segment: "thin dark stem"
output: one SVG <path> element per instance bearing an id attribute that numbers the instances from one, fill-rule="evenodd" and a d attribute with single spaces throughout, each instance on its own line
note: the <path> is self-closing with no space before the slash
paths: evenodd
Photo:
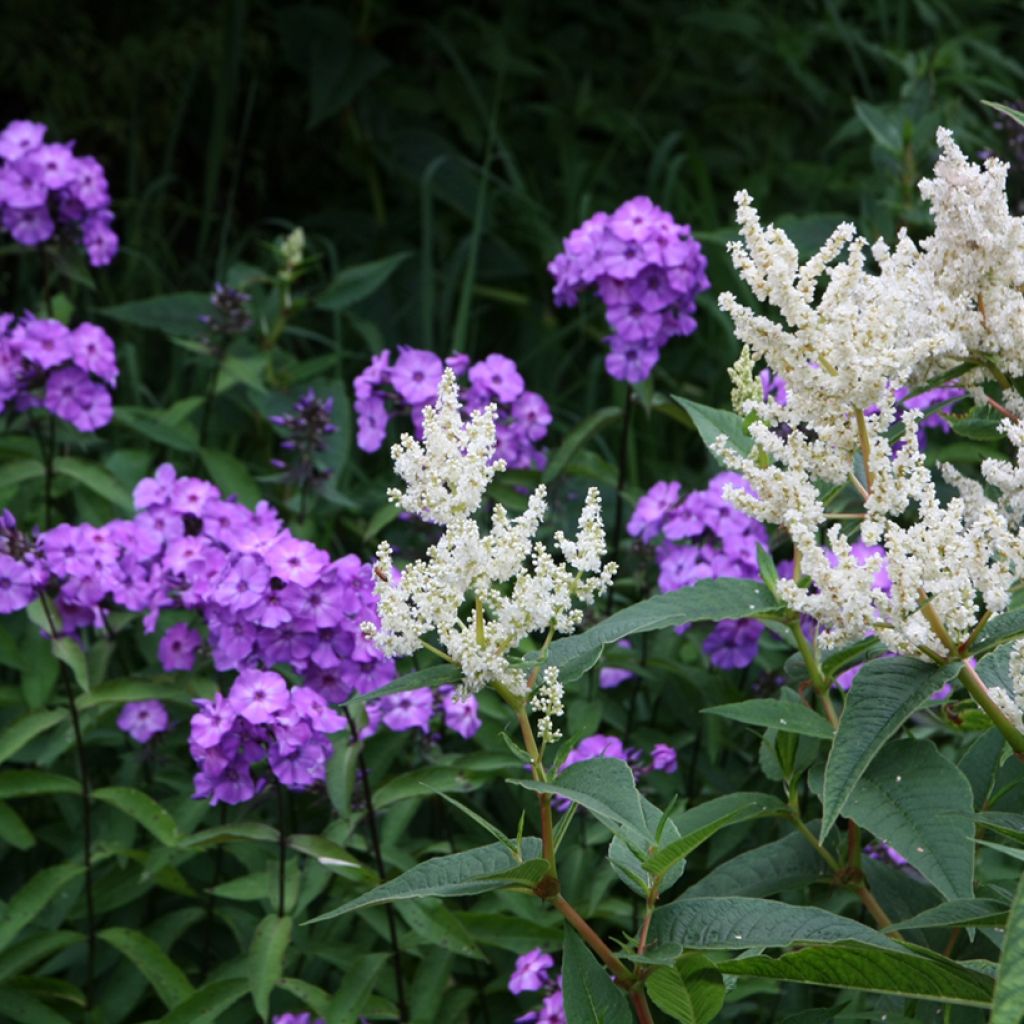
<path id="1" fill-rule="evenodd" d="M 361 748 L 356 759 L 361 779 L 369 833 L 377 871 L 379 876 L 383 882 L 385 871 L 366 761 Z M 388 902 L 385 907 L 392 953 L 392 964 L 395 981 L 400 1023 L 405 1024 L 409 1019 L 409 1013 L 405 995 L 400 952 L 398 940 L 396 919 L 392 905 Z M 345 707 L 345 714 L 353 743 L 359 743 L 358 731 L 349 711 Z"/>
<path id="2" fill-rule="evenodd" d="M 90 1010 L 94 1004 L 94 991 L 96 948 L 96 925 L 91 848 L 92 844 L 92 825 L 89 777 L 80 720 L 73 690 L 67 667 L 63 661 L 58 661 L 59 673 L 63 683 L 73 729 L 81 784 L 83 851 L 88 939 L 87 944 L 87 957 L 86 1010 Z M 55 620 L 46 594 L 40 591 L 40 599 L 50 632 L 51 639 L 57 639 Z"/>
<path id="3" fill-rule="evenodd" d="M 211 413 L 216 394 L 216 389 L 224 359 L 225 359 L 230 338 L 228 338 L 214 350 L 215 366 L 210 374 L 203 405 L 198 438 L 198 447 L 203 448 L 206 443 Z"/>
<path id="4" fill-rule="evenodd" d="M 287 835 L 284 788 L 278 781 L 275 785 L 277 800 L 279 839 L 278 901 L 278 917 L 285 917 L 285 885 L 286 863 L 286 843 Z"/>
<path id="5" fill-rule="evenodd" d="M 219 843 L 215 854 L 213 878 L 208 898 L 204 923 L 203 950 L 201 961 L 201 981 L 205 982 L 211 964 L 212 942 L 212 928 L 216 898 L 213 891 L 219 883 L 223 867 L 224 845 Z M 219 825 L 225 826 L 227 818 L 227 807 L 221 804 Z"/>
<path id="6" fill-rule="evenodd" d="M 613 560 L 618 561 L 622 530 L 623 494 L 627 469 L 628 445 L 634 403 L 632 387 L 628 385 L 623 410 L 623 424 L 620 441 L 614 519 L 613 523 L 611 551 Z M 606 614 L 610 614 L 613 606 L 612 590 L 609 588 L 606 603 Z"/>

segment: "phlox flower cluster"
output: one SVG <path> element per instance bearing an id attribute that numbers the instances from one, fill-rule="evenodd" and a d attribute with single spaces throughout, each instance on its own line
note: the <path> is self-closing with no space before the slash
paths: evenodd
<path id="1" fill-rule="evenodd" d="M 563 242 L 563 249 L 547 266 L 555 281 L 553 292 L 556 306 L 575 306 L 583 290 L 594 288 L 604 304 L 611 333 L 605 340 L 610 350 L 604 359 L 607 372 L 615 379 L 636 382 L 647 378 L 658 361 L 661 349 L 672 337 L 691 335 L 696 329 L 696 296 L 711 286 L 706 274 L 707 261 L 689 226 L 677 224 L 671 215 L 645 196 L 638 196 L 622 204 L 611 214 L 599 211 L 574 230 Z"/>
<path id="2" fill-rule="evenodd" d="M 936 220 L 934 234 L 916 244 L 903 231 L 892 249 L 880 240 L 871 249 L 875 267 L 869 266 L 866 243 L 849 224 L 840 225 L 817 253 L 802 265 L 796 247 L 778 227 L 763 226 L 748 194 L 737 194 L 741 240 L 730 247 L 733 263 L 758 300 L 775 309 L 775 316 L 762 315 L 727 293 L 720 297 L 752 364 L 761 362 L 786 384 L 786 402 L 752 389 L 738 395 L 737 411 L 747 419 L 755 450 L 745 457 L 720 437 L 715 450 L 748 483 L 745 488 L 727 487 L 726 494 L 747 515 L 782 527 L 792 540 L 802 580 L 781 580 L 779 593 L 789 606 L 816 619 L 832 646 L 875 632 L 891 650 L 921 656 L 922 649 L 966 642 L 983 611 L 998 615 L 1008 606 L 1011 587 L 1024 569 L 1024 543 L 1019 530 L 1019 512 L 1024 510 L 1024 432 L 1009 418 L 1002 428 L 1018 450 L 1016 464 L 994 459 L 981 464 L 982 478 L 997 494 L 943 466 L 943 475 L 960 493 L 946 501 L 924 458 L 918 436 L 923 411 L 897 397 L 946 374 L 975 395 L 993 363 L 1009 378 L 1024 374 L 1020 327 L 1024 320 L 1024 220 L 1009 215 L 1005 193 L 1006 166 L 992 159 L 981 169 L 966 159 L 947 131 L 939 129 L 940 155 L 933 175 L 919 186 Z M 834 511 L 848 512 L 851 501 L 858 518 L 860 541 L 883 552 L 860 561 L 852 550 L 849 530 L 833 518 Z M 887 591 L 872 585 L 884 557 L 891 585 Z M 1013 394 L 1002 398 L 1016 416 L 1024 404 Z M 932 619 L 941 621 L 945 637 L 936 634 Z M 836 494 L 843 495 L 844 507 L 830 505 Z"/>
<path id="3" fill-rule="evenodd" d="M 102 166 L 93 156 L 76 156 L 73 143 L 45 142 L 47 126 L 28 120 L 13 120 L 0 133 L 0 223 L 16 242 L 26 246 L 38 246 L 57 236 L 82 242 L 91 266 L 105 266 L 113 260 L 119 250 L 119 238 L 111 226 L 114 220 L 106 175 Z"/>
<path id="4" fill-rule="evenodd" d="M 365 702 L 368 723 L 360 732 L 361 739 L 374 735 L 382 726 L 393 732 L 417 730 L 435 739 L 440 739 L 437 722 L 443 723 L 443 727 L 468 740 L 479 730 L 481 723 L 478 712 L 478 702 L 473 695 L 460 696 L 454 686 L 443 686 L 436 689 L 419 688 Z"/>
<path id="5" fill-rule="evenodd" d="M 758 579 L 757 546 L 769 546 L 768 533 L 761 523 L 736 508 L 723 494 L 727 487 L 745 489 L 744 479 L 736 473 L 722 472 L 712 478 L 705 489 L 690 492 L 683 498 L 680 484 L 676 481 L 655 483 L 639 500 L 627 527 L 628 534 L 655 546 L 655 555 L 659 569 L 658 586 L 663 593 L 689 586 L 700 579 L 721 578 Z M 763 626 L 755 620 L 725 620 L 715 625 L 704 642 L 704 650 L 715 667 L 725 669 L 745 668 L 756 659 Z"/>
<path id="6" fill-rule="evenodd" d="M 0 511 L 0 614 L 8 614 L 25 608 L 35 600 L 39 589 L 48 579 L 48 570 L 37 546 L 35 537 L 19 529 L 14 516 L 7 508 Z"/>
<path id="7" fill-rule="evenodd" d="M 551 973 L 555 963 L 554 958 L 538 947 L 519 956 L 508 982 L 508 989 L 512 994 L 519 995 L 525 992 L 544 992 L 543 1002 L 537 1010 L 529 1012 L 515 1019 L 517 1024 L 566 1024 L 562 990 L 562 976 Z"/>
<path id="8" fill-rule="evenodd" d="M 218 803 L 237 804 L 249 800 L 265 786 L 266 779 L 252 777 L 252 767 L 265 759 L 274 778 L 289 789 L 304 789 L 324 779 L 332 748 L 329 736 L 345 727 L 345 719 L 328 706 L 323 697 L 309 686 L 288 686 L 281 674 L 248 668 L 237 676 L 226 698 L 218 692 L 212 700 L 198 699 L 199 711 L 192 717 L 189 741 L 190 752 L 200 769 L 194 779 L 196 798 L 209 798 L 212 806 Z"/>
<path id="9" fill-rule="evenodd" d="M 0 412 L 43 408 L 83 432 L 94 431 L 107 425 L 113 417 L 111 391 L 116 385 L 119 373 L 113 341 L 101 327 L 85 321 L 73 329 L 54 319 L 39 319 L 27 313 L 16 319 L 12 314 L 0 313 Z"/>
<path id="10" fill-rule="evenodd" d="M 293 1013 L 289 1012 L 287 1013 L 275 1015 L 272 1019 L 274 1024 L 325 1024 L 324 1018 L 314 1018 L 311 1012 Z"/>
<path id="11" fill-rule="evenodd" d="M 388 496 L 400 509 L 441 527 L 441 535 L 423 559 L 410 563 L 395 577 L 389 544 L 381 543 L 375 570 L 379 621 L 364 624 L 365 635 L 384 653 L 393 657 L 407 656 L 424 646 L 425 637 L 434 637 L 446 656 L 462 670 L 464 691 L 472 693 L 491 683 L 514 695 L 525 695 L 528 685 L 527 672 L 509 658 L 526 636 L 543 631 L 569 633 L 581 622 L 580 604 L 589 604 L 609 587 L 616 566 L 601 564 L 607 551 L 597 489 L 589 491 L 573 541 L 559 531 L 554 537 L 562 562 L 534 539 L 547 507 L 543 486 L 530 495 L 526 510 L 515 519 L 498 503 L 491 513 L 491 532 L 483 534 L 477 520 L 488 484 L 506 465 L 496 454 L 495 410 L 491 405 L 463 419 L 455 373 L 449 367 L 442 375 L 436 403 L 423 409 L 423 442 L 407 434 L 391 449 L 395 471 L 405 484 L 405 490 L 392 489 Z"/>
<path id="12" fill-rule="evenodd" d="M 370 363 L 354 380 L 357 444 L 365 452 L 375 452 L 383 445 L 390 420 L 396 416 L 411 417 L 415 438 L 422 438 L 423 408 L 435 401 L 443 372 L 446 367 L 469 383 L 462 391 L 462 403 L 471 413 L 492 404 L 495 408 L 496 454 L 512 469 L 544 468 L 546 456 L 541 446 L 553 417 L 547 403 L 538 393 L 526 389 L 524 380 L 513 360 L 496 352 L 474 363 L 465 354 L 453 354 L 444 360 L 432 351 L 401 346 L 393 363 L 389 348 L 373 357 Z"/>
<path id="13" fill-rule="evenodd" d="M 126 703 L 120 710 L 117 720 L 117 726 L 139 744 L 146 744 L 157 734 L 167 731 L 170 727 L 170 720 L 166 708 L 160 700 L 146 700 Z"/>

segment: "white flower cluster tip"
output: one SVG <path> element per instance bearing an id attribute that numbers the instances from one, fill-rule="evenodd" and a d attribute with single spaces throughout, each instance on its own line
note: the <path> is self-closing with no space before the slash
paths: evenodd
<path id="1" fill-rule="evenodd" d="M 775 310 L 766 316 L 727 292 L 719 300 L 747 351 L 734 370 L 735 409 L 748 420 L 755 448 L 745 457 L 719 438 L 716 453 L 751 483 L 750 492 L 731 487 L 726 496 L 746 513 L 784 528 L 792 540 L 804 581 L 782 580 L 779 593 L 790 606 L 817 619 L 831 643 L 841 644 L 875 631 L 893 650 L 916 655 L 969 638 L 983 611 L 997 615 L 1008 606 L 1012 584 L 1024 573 L 1024 428 L 1009 418 L 1002 430 L 1018 451 L 1016 462 L 989 459 L 980 469 L 989 490 L 946 469 L 945 477 L 961 494 L 944 500 L 917 442 L 920 413 L 904 408 L 897 437 L 896 391 L 956 373 L 959 383 L 978 388 L 995 364 L 1001 381 L 1024 374 L 1024 219 L 1009 214 L 1005 193 L 1006 165 L 992 159 L 980 168 L 965 157 L 947 130 L 939 129 L 936 171 L 919 186 L 935 217 L 935 233 L 917 244 L 902 230 L 892 249 L 880 240 L 870 247 L 851 224 L 840 224 L 815 256 L 802 264 L 796 247 L 779 227 L 763 225 L 748 193 L 736 195 L 741 240 L 729 246 L 734 265 L 757 299 Z M 754 366 L 764 365 L 787 386 L 783 401 L 735 378 L 742 372 L 753 378 Z M 860 541 L 883 548 L 881 556 L 865 560 L 850 549 L 851 523 L 859 520 Z M 1021 398 L 1011 391 L 1001 399 L 1018 420 L 1024 415 Z M 891 585 L 879 586 L 874 578 L 884 567 Z M 947 631 L 944 638 L 933 628 L 936 616 Z M 844 494 L 845 506 L 831 503 Z"/>
<path id="2" fill-rule="evenodd" d="M 546 510 L 546 491 L 542 485 L 529 497 L 525 512 L 513 518 L 500 503 L 493 508 L 489 533 L 482 533 L 477 519 L 487 486 L 505 464 L 494 457 L 496 442 L 493 406 L 463 418 L 455 375 L 447 369 L 441 380 L 436 405 L 424 409 L 422 442 L 406 434 L 391 450 L 395 470 L 406 486 L 389 492 L 390 499 L 402 509 L 442 527 L 443 533 L 423 558 L 406 565 L 398 577 L 393 571 L 391 547 L 385 542 L 378 548 L 375 572 L 380 626 L 364 622 L 363 631 L 381 651 L 393 657 L 408 656 L 428 643 L 438 645 L 462 671 L 464 691 L 471 692 L 496 683 L 512 694 L 525 695 L 529 684 L 526 671 L 509 659 L 528 635 L 544 631 L 571 633 L 583 618 L 578 604 L 589 605 L 609 587 L 617 566 L 602 562 L 607 552 L 598 490 L 589 490 L 574 541 L 556 533 L 556 542 L 564 560 L 558 562 L 543 544 L 534 541 Z"/>

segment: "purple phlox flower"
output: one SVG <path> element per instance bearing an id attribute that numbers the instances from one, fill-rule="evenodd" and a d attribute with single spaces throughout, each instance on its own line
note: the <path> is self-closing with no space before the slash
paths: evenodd
<path id="1" fill-rule="evenodd" d="M 166 731 L 169 727 L 169 716 L 163 704 L 158 700 L 146 700 L 135 702 L 128 702 L 122 708 L 117 719 L 118 728 L 127 734 L 138 743 L 145 744 L 156 734 Z"/>
<path id="2" fill-rule="evenodd" d="M 554 989 L 545 996 L 539 1009 L 530 1012 L 514 1019 L 516 1024 L 568 1024 L 564 1008 L 562 984 L 562 974 L 555 978 Z"/>
<path id="3" fill-rule="evenodd" d="M 195 702 L 200 709 L 191 719 L 190 743 L 204 749 L 214 748 L 233 726 L 238 716 L 235 706 L 224 698 L 223 694 L 218 693 L 211 699 L 196 698 Z"/>
<path id="4" fill-rule="evenodd" d="M 8 614 L 25 608 L 35 599 L 37 587 L 39 583 L 38 574 L 32 565 L 12 557 L 8 554 L 0 553 L 0 614 Z"/>
<path id="5" fill-rule="evenodd" d="M 0 158 L 11 161 L 16 160 L 25 154 L 38 148 L 43 142 L 47 129 L 44 124 L 27 120 L 12 120 L 0 133 Z"/>
<path id="6" fill-rule="evenodd" d="M 651 758 L 651 770 L 673 774 L 678 770 L 678 758 L 677 751 L 669 745 L 662 743 L 656 743 L 652 749 Z"/>
<path id="7" fill-rule="evenodd" d="M 918 424 L 918 439 L 919 447 L 925 449 L 927 440 L 927 430 L 938 429 L 947 434 L 952 429 L 947 417 L 953 405 L 965 396 L 966 392 L 963 388 L 953 385 L 933 388 L 912 396 L 909 388 L 903 387 L 896 390 L 894 397 L 899 407 L 906 409 L 925 410 L 926 412 Z"/>
<path id="8" fill-rule="evenodd" d="M 650 542 L 662 529 L 666 518 L 672 508 L 678 503 L 681 487 L 678 481 L 658 481 L 638 501 L 626 528 L 630 536 L 638 536 L 645 542 Z"/>
<path id="9" fill-rule="evenodd" d="M 555 961 L 551 955 L 538 947 L 527 952 L 518 957 L 508 983 L 508 989 L 512 994 L 539 991 L 545 988 L 550 980 L 550 970 L 554 967 Z"/>
<path id="10" fill-rule="evenodd" d="M 472 694 L 460 697 L 454 687 L 442 687 L 440 693 L 445 726 L 466 740 L 473 737 L 482 725 L 478 712 L 478 702 Z"/>
<path id="11" fill-rule="evenodd" d="M 724 620 L 716 624 L 705 640 L 703 648 L 712 666 L 728 670 L 748 667 L 756 658 L 759 646 L 759 641 L 764 629 L 763 625 L 757 620 Z"/>
<path id="12" fill-rule="evenodd" d="M 158 657 L 164 671 L 190 671 L 194 666 L 196 652 L 203 642 L 199 633 L 186 624 L 181 623 L 169 627 L 160 641 L 158 649 Z"/>
<path id="13" fill-rule="evenodd" d="M 275 714 L 289 705 L 289 692 L 285 680 L 277 673 L 250 669 L 246 669 L 240 673 L 231 688 L 229 699 L 231 706 L 237 714 L 253 724 L 262 724 L 272 721 Z"/>
<path id="14" fill-rule="evenodd" d="M 524 381 L 514 361 L 498 353 L 493 353 L 469 368 L 468 376 L 472 385 L 503 403 L 513 403 L 524 391 Z"/>
<path id="15" fill-rule="evenodd" d="M 314 1018 L 310 1012 L 290 1013 L 278 1014 L 273 1017 L 273 1024 L 326 1024 L 323 1018 Z"/>
<path id="16" fill-rule="evenodd" d="M 883 841 L 876 840 L 866 844 L 863 851 L 871 858 L 898 868 L 902 868 L 908 865 L 907 859 L 892 845 Z"/>
<path id="17" fill-rule="evenodd" d="M 429 688 L 421 688 L 402 693 L 389 695 L 377 701 L 368 702 L 367 711 L 372 704 L 379 717 L 379 721 L 392 731 L 399 732 L 415 729 L 428 733 L 434 710 L 433 693 Z"/>
<path id="18" fill-rule="evenodd" d="M 390 383 L 401 398 L 411 405 L 420 405 L 431 402 L 435 399 L 444 367 L 442 360 L 436 353 L 427 350 L 417 349 L 406 346 L 399 346 L 399 355 L 390 371 Z"/>
<path id="19" fill-rule="evenodd" d="M 599 688 L 604 689 L 616 688 L 624 682 L 635 677 L 635 673 L 628 669 L 610 666 L 601 669 L 599 673 Z M 622 639 L 617 642 L 617 646 L 622 649 L 632 650 L 632 645 L 628 639 Z"/>
<path id="20" fill-rule="evenodd" d="M 321 572 L 330 561 L 330 556 L 310 542 L 285 534 L 274 543 L 266 552 L 266 559 L 272 574 L 287 582 L 292 582 L 308 587 L 317 581 Z"/>

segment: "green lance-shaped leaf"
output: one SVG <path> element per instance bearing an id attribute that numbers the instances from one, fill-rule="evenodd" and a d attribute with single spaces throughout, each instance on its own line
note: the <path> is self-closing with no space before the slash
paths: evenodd
<path id="1" fill-rule="evenodd" d="M 121 323 L 158 330 L 168 335 L 180 337 L 198 337 L 206 333 L 207 328 L 198 318 L 210 312 L 210 296 L 205 292 L 179 292 L 101 308 L 100 313 Z"/>
<path id="2" fill-rule="evenodd" d="M 905 931 L 911 929 L 966 927 L 1004 926 L 1008 915 L 1007 906 L 994 900 L 969 898 L 970 899 L 956 899 L 941 903 L 909 918 L 893 924 L 891 930 Z"/>
<path id="3" fill-rule="evenodd" d="M 514 784 L 537 792 L 561 795 L 589 810 L 603 824 L 630 844 L 643 851 L 655 844 L 653 829 L 649 828 L 642 801 L 631 769 L 625 762 L 616 758 L 594 758 L 571 766 L 550 782 L 517 779 L 507 780 Z"/>
<path id="4" fill-rule="evenodd" d="M 329 1002 L 324 1015 L 326 1024 L 354 1024 L 365 1011 L 380 972 L 388 962 L 389 954 L 376 953 L 363 956 L 354 961 L 351 970 L 346 972 L 341 985 Z"/>
<path id="5" fill-rule="evenodd" d="M 427 687 L 432 688 L 460 682 L 463 674 L 458 666 L 447 664 L 441 664 L 407 674 L 376 690 L 365 693 L 355 694 L 347 700 L 347 704 L 356 704 L 390 695 Z"/>
<path id="6" fill-rule="evenodd" d="M 433 896 L 443 898 L 478 894 L 506 887 L 508 882 L 491 877 L 516 865 L 515 857 L 501 842 L 470 850 L 432 859 L 417 865 L 407 871 L 333 910 L 305 923 L 310 924 L 326 920 L 367 907 L 396 901 Z M 523 842 L 523 859 L 535 859 L 541 856 L 541 845 L 538 839 L 528 836 Z"/>
<path id="7" fill-rule="evenodd" d="M 597 661 L 604 646 L 631 635 L 699 621 L 718 622 L 726 619 L 769 618 L 781 612 L 782 608 L 764 584 L 750 580 L 722 578 L 699 581 L 691 586 L 670 593 L 660 594 L 621 610 L 585 632 L 554 641 L 549 648 L 547 663 L 558 667 L 563 681 L 571 681 L 589 670 Z"/>
<path id="8" fill-rule="evenodd" d="M 35 837 L 22 818 L 9 804 L 0 801 L 0 844 L 5 843 L 22 851 L 32 848 L 36 842 Z"/>
<path id="9" fill-rule="evenodd" d="M 1024 876 L 1022 876 L 1010 913 L 997 975 L 990 1024 L 1019 1024 L 1024 1017 Z"/>
<path id="10" fill-rule="evenodd" d="M 81 792 L 81 784 L 70 777 L 49 772 L 34 770 L 8 770 L 0 772 L 0 799 L 8 799 L 20 797 L 55 794 L 77 794 Z"/>
<path id="11" fill-rule="evenodd" d="M 260 1020 L 265 1019 L 268 1015 L 270 995 L 283 972 L 284 959 L 288 949 L 293 927 L 293 918 L 270 913 L 257 926 L 249 951 L 247 961 L 247 971 L 253 1002 Z"/>
<path id="12" fill-rule="evenodd" d="M 139 970 L 168 1009 L 173 1009 L 191 996 L 195 990 L 183 972 L 167 955 L 153 939 L 141 932 L 130 928 L 115 927 L 102 930 L 98 933 L 99 938 L 115 948 Z"/>
<path id="13" fill-rule="evenodd" d="M 381 259 L 346 268 L 337 273 L 331 281 L 315 300 L 315 304 L 318 308 L 333 312 L 346 310 L 382 287 L 398 267 L 411 257 L 411 252 L 400 252 Z"/>
<path id="14" fill-rule="evenodd" d="M 612 981 L 605 967 L 599 963 L 575 932 L 566 925 L 562 966 L 564 1008 L 566 1019 L 574 1024 L 632 1024 L 634 1018 L 624 994 Z"/>
<path id="15" fill-rule="evenodd" d="M 963 1005 L 987 1007 L 991 998 L 992 982 L 987 976 L 944 958 L 919 956 L 901 949 L 883 949 L 854 942 L 846 942 L 833 946 L 813 946 L 775 958 L 764 956 L 736 959 L 717 965 L 725 974 L 786 980 L 815 985 L 880 993 Z M 1002 1024 L 1011 1024 L 1009 1017 Z"/>
<path id="16" fill-rule="evenodd" d="M 72 945 L 86 942 L 86 936 L 79 932 L 67 930 L 42 932 L 7 947 L 0 958 L 0 981 L 25 973 L 39 962 Z"/>
<path id="17" fill-rule="evenodd" d="M 775 699 L 753 699 L 701 709 L 702 713 L 709 714 L 746 724 L 832 741 L 834 734 L 832 727 L 824 717 L 803 704 Z"/>
<path id="18" fill-rule="evenodd" d="M 231 978 L 210 982 L 203 986 L 187 999 L 161 1018 L 160 1024 L 214 1024 L 224 1012 L 245 995 L 249 988 L 247 979 Z"/>
<path id="19" fill-rule="evenodd" d="M 549 483 L 563 472 L 575 453 L 591 436 L 622 417 L 622 409 L 618 407 L 603 407 L 593 412 L 571 430 L 557 450 L 551 455 L 542 477 L 543 483 Z"/>
<path id="20" fill-rule="evenodd" d="M 130 492 L 106 469 L 97 463 L 69 456 L 58 456 L 53 461 L 54 471 L 59 475 L 69 478 L 77 484 L 81 484 L 123 512 L 130 513 L 134 512 L 134 504 Z"/>
<path id="21" fill-rule="evenodd" d="M 769 794 L 751 793 L 736 793 L 717 798 L 684 813 L 675 823 L 680 832 L 680 837 L 666 844 L 648 856 L 643 863 L 644 869 L 654 877 L 663 876 L 675 863 L 686 857 L 721 829 L 730 825 L 756 818 L 785 813 L 785 805 L 777 798 Z"/>
<path id="22" fill-rule="evenodd" d="M 907 657 L 881 658 L 868 663 L 860 671 L 848 697 L 825 769 L 823 793 L 823 815 L 820 835 L 824 837 L 833 826 L 862 775 L 883 746 L 898 730 L 903 723 L 930 695 L 956 674 L 958 664 L 936 666 Z"/>
<path id="23" fill-rule="evenodd" d="M 983 627 L 975 641 L 971 646 L 970 653 L 976 657 L 980 658 L 982 654 L 987 653 L 1010 641 L 1024 636 L 1024 608 L 1017 608 L 994 617 Z"/>
<path id="24" fill-rule="evenodd" d="M 139 790 L 128 787 L 105 787 L 91 791 L 95 799 L 114 807 L 135 820 L 165 846 L 175 845 L 179 838 L 177 825 L 169 813 L 151 797 Z"/>
<path id="25" fill-rule="evenodd" d="M 138 680 L 121 678 L 107 681 L 92 688 L 89 693 L 80 695 L 76 700 L 76 705 L 80 711 L 109 704 L 122 704 L 127 702 L 157 699 L 163 702 L 170 702 L 192 707 L 195 696 L 201 695 L 183 686 L 180 680 L 169 682 L 154 680 Z"/>
<path id="26" fill-rule="evenodd" d="M 857 783 L 844 808 L 845 815 L 897 850 L 948 899 L 969 898 L 973 895 L 973 796 L 969 782 L 955 765 L 941 756 L 931 743 L 918 740 L 905 740 L 890 745 L 877 756 Z"/>
<path id="27" fill-rule="evenodd" d="M 15 721 L 0 734 L 0 763 L 6 761 L 36 737 L 67 718 L 67 712 L 62 709 L 32 711 Z"/>
<path id="28" fill-rule="evenodd" d="M 683 1024 L 707 1024 L 716 1017 L 724 1002 L 724 986 L 721 973 L 710 959 L 700 954 L 685 954 L 671 967 L 658 968 L 646 979 L 645 988 L 652 1002 L 661 1010 Z"/>
<path id="29" fill-rule="evenodd" d="M 653 916 L 650 937 L 650 957 L 660 962 L 670 962 L 685 949 L 747 949 L 757 947 L 779 948 L 798 943 L 832 943 L 850 940 L 892 949 L 900 949 L 895 941 L 860 923 L 819 908 L 795 906 L 777 901 L 744 897 L 689 897 L 685 896 L 656 910 Z"/>
<path id="30" fill-rule="evenodd" d="M 0 987 L 0 1003 L 3 1007 L 4 1019 L 15 1024 L 69 1024 L 68 1018 L 57 1012 L 40 999 L 15 987 L 5 985 Z"/>
<path id="31" fill-rule="evenodd" d="M 672 399 L 688 413 L 694 425 L 708 449 L 713 452 L 713 446 L 719 436 L 725 435 L 730 446 L 736 451 L 742 454 L 747 454 L 753 449 L 753 441 L 745 429 L 742 418 L 732 411 L 707 406 L 673 395 Z M 716 453 L 715 458 L 721 462 Z"/>
<path id="32" fill-rule="evenodd" d="M 27 925 L 46 907 L 62 888 L 84 871 L 83 866 L 71 864 L 60 864 L 40 871 L 31 877 L 11 898 L 0 921 L 0 950 L 6 948 L 22 929 Z"/>
<path id="33" fill-rule="evenodd" d="M 178 845 L 183 848 L 214 846 L 220 843 L 237 841 L 244 842 L 260 842 L 275 843 L 279 842 L 279 832 L 271 826 L 260 822 L 239 822 L 220 826 L 215 826 L 195 833 L 180 840 Z"/>

